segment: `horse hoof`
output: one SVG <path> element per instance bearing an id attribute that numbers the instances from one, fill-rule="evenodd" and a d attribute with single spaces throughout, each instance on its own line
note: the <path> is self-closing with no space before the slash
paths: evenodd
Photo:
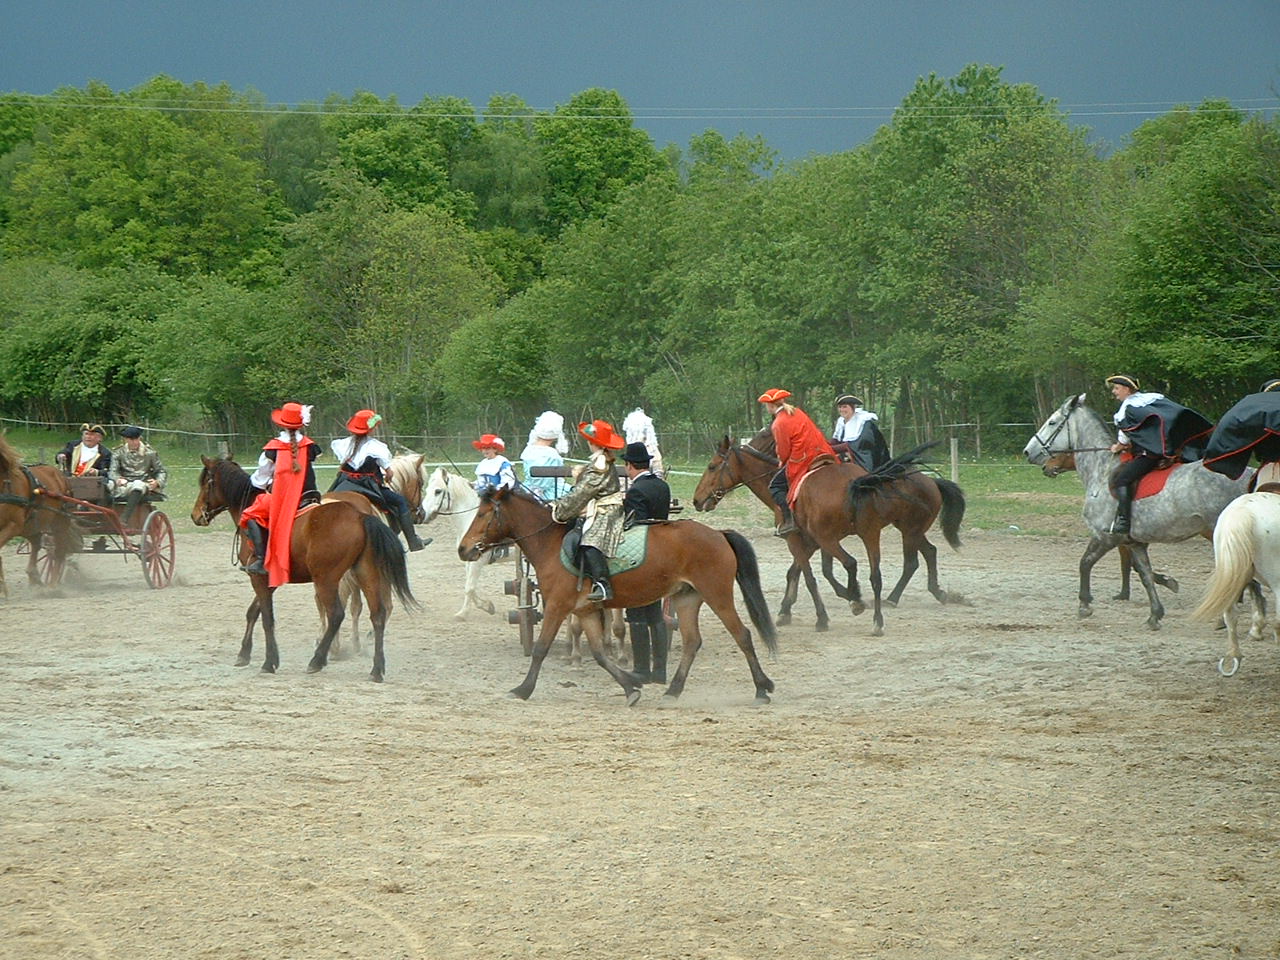
<path id="1" fill-rule="evenodd" d="M 882 605 L 891 608 L 896 608 L 898 605 L 898 601 L 892 598 L 886 598 L 882 601 Z"/>
<path id="2" fill-rule="evenodd" d="M 788 626 L 791 622 L 791 617 L 788 613 L 784 615 L 780 615 L 775 618 L 775 625 L 780 626 Z"/>
<path id="3" fill-rule="evenodd" d="M 762 693 L 757 693 L 752 705 L 759 706 L 767 705 L 771 703 L 771 699 L 768 694 Z"/>
<path id="4" fill-rule="evenodd" d="M 672 694 L 668 692 L 663 694 L 658 703 L 659 708 L 667 709 L 674 708 L 678 703 L 678 696 Z"/>
<path id="5" fill-rule="evenodd" d="M 867 608 L 863 602 L 859 601 L 850 601 L 850 609 L 853 615 L 860 615 L 866 612 Z"/>
<path id="6" fill-rule="evenodd" d="M 375 671 L 371 671 L 370 676 L 370 681 L 377 683 L 382 683 L 384 680 L 384 676 L 380 673 Z"/>
<path id="7" fill-rule="evenodd" d="M 250 660 L 248 657 L 242 656 L 238 656 L 234 662 L 234 666 L 239 667 L 245 666 L 249 664 Z"/>
<path id="8" fill-rule="evenodd" d="M 307 665 L 306 672 L 309 674 L 313 674 L 319 672 L 325 665 L 312 662 Z"/>
<path id="9" fill-rule="evenodd" d="M 1158 631 L 1161 627 L 1161 623 L 1159 619 L 1152 618 L 1147 621 L 1148 628 L 1152 631 Z"/>
<path id="10" fill-rule="evenodd" d="M 527 701 L 530 695 L 529 693 L 524 692 L 519 688 L 514 688 L 507 693 L 508 698 L 517 699 Z"/>
<path id="11" fill-rule="evenodd" d="M 828 632 L 830 628 L 829 622 L 825 621 L 815 623 L 814 632 Z"/>
<path id="12" fill-rule="evenodd" d="M 1166 577 L 1165 584 L 1166 588 L 1173 593 L 1178 594 L 1180 587 L 1178 581 L 1172 577 Z"/>
<path id="13" fill-rule="evenodd" d="M 1111 600 L 1118 601 L 1127 601 L 1131 598 L 1127 592 L 1120 592 L 1113 596 Z"/>
<path id="14" fill-rule="evenodd" d="M 874 637 L 882 637 L 884 634 L 884 630 L 883 626 L 878 625 L 873 628 L 871 635 Z"/>
<path id="15" fill-rule="evenodd" d="M 1236 674 L 1242 662 L 1242 657 L 1233 657 L 1227 658 L 1221 658 L 1218 662 L 1218 671 L 1222 677 L 1231 677 Z M 1232 663 L 1230 669 L 1225 669 L 1228 662 Z"/>
<path id="16" fill-rule="evenodd" d="M 627 692 L 626 702 L 626 706 L 631 707 L 635 705 L 640 700 L 642 692 L 640 688 L 636 688 Z"/>
<path id="17" fill-rule="evenodd" d="M 1091 617 L 1093 614 L 1092 608 L 1083 606 L 1078 609 L 1078 619 L 1085 619 Z"/>
<path id="18" fill-rule="evenodd" d="M 261 672 L 270 674 L 274 674 L 276 672 L 276 668 L 273 666 L 268 664 L 264 664 L 261 669 Z"/>

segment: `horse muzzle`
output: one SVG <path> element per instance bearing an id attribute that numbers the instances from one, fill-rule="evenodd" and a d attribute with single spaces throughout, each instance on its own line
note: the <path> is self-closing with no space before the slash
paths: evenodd
<path id="1" fill-rule="evenodd" d="M 458 554 L 461 560 L 465 562 L 472 562 L 477 561 L 488 547 L 480 542 L 468 545 L 466 544 L 459 544 L 458 549 Z"/>

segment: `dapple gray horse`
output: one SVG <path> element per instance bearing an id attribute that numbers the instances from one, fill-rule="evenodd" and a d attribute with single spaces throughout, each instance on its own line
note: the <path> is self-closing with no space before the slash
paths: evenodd
<path id="1" fill-rule="evenodd" d="M 1028 461 L 1041 466 L 1054 454 L 1074 453 L 1078 472 L 1086 490 L 1083 517 L 1092 537 L 1080 561 L 1079 617 L 1091 616 L 1090 574 L 1095 563 L 1110 550 L 1123 543 L 1130 548 L 1135 565 L 1150 602 L 1149 628 L 1157 629 L 1165 611 L 1156 592 L 1147 546 L 1151 542 L 1174 543 L 1211 531 L 1221 511 L 1247 488 L 1247 477 L 1234 481 L 1203 467 L 1198 461 L 1175 468 L 1161 493 L 1135 500 L 1130 536 L 1109 533 L 1117 505 L 1109 489 L 1109 479 L 1120 458 L 1108 448 L 1117 439 L 1114 429 L 1084 403 L 1086 394 L 1070 397 L 1048 418 L 1023 449 Z"/>

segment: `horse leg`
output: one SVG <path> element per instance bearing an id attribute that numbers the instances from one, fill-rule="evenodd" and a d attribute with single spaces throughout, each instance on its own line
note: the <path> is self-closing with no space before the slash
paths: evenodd
<path id="1" fill-rule="evenodd" d="M 747 660 L 755 689 L 755 704 L 762 705 L 770 702 L 769 694 L 774 691 L 774 684 L 763 670 L 753 644 L 751 631 L 741 619 L 734 604 L 732 580 L 713 584 L 699 584 L 699 590 L 703 599 L 730 633 Z"/>
<path id="2" fill-rule="evenodd" d="M 868 552 L 869 578 L 873 596 L 873 626 L 872 635 L 878 637 L 884 634 L 884 622 L 881 603 L 882 579 L 880 564 L 881 557 L 880 542 L 880 531 L 878 527 L 865 535 L 860 535 Z"/>
<path id="3" fill-rule="evenodd" d="M 1119 601 L 1128 601 L 1131 595 L 1130 590 L 1130 581 L 1132 566 L 1129 548 L 1122 544 L 1118 548 L 1120 558 L 1121 580 L 1121 586 L 1119 591 L 1112 599 Z"/>
<path id="4" fill-rule="evenodd" d="M 1159 629 L 1160 621 L 1164 615 L 1165 611 L 1157 593 L 1146 544 L 1133 542 L 1130 547 L 1133 563 L 1149 599 L 1150 612 L 1147 624 L 1151 630 Z"/>
<path id="5" fill-rule="evenodd" d="M 1095 536 L 1088 544 L 1079 564 L 1079 573 L 1080 577 L 1078 597 L 1079 601 L 1078 618 L 1086 618 L 1092 615 L 1091 603 L 1092 599 L 1090 582 L 1091 570 L 1098 560 L 1110 550 L 1113 545 Z"/>
<path id="6" fill-rule="evenodd" d="M 279 654 L 275 636 L 275 624 L 273 602 L 274 588 L 268 587 L 266 575 L 253 575 L 254 586 L 259 604 L 265 639 L 265 654 L 262 672 L 275 673 L 279 665 Z"/>
<path id="7" fill-rule="evenodd" d="M 235 661 L 235 666 L 243 666 L 249 664 L 251 656 L 253 631 L 261 611 L 261 603 L 256 595 L 246 611 L 246 627 L 240 650 Z"/>
<path id="8" fill-rule="evenodd" d="M 903 534 L 903 571 L 897 583 L 884 602 L 891 606 L 896 607 L 903 592 L 919 567 L 919 553 L 922 545 L 917 543 L 914 537 Z M 945 603 L 945 593 L 941 598 L 935 592 L 935 596 Z M 931 593 L 934 578 L 931 570 Z"/>
<path id="9" fill-rule="evenodd" d="M 534 644 L 527 673 L 523 682 L 509 692 L 511 696 L 526 700 L 532 695 L 541 667 L 564 620 L 576 601 L 576 590 L 564 598 L 547 599 L 545 614 L 541 624 L 539 634 Z"/>
<path id="10" fill-rule="evenodd" d="M 354 585 L 348 578 L 343 580 L 352 590 L 352 609 L 359 609 L 362 594 L 369 611 L 369 619 L 373 628 L 374 650 L 370 680 L 381 683 L 385 676 L 385 663 L 384 644 L 385 628 L 391 606 L 390 594 L 375 564 L 362 557 L 355 570 Z"/>
<path id="11" fill-rule="evenodd" d="M 671 702 L 678 698 L 683 691 L 690 669 L 702 642 L 698 618 L 698 613 L 703 601 L 701 595 L 695 590 L 687 588 L 673 597 L 672 603 L 680 622 L 680 632 L 682 640 L 682 649 L 680 662 L 664 694 L 664 701 Z"/>
<path id="12" fill-rule="evenodd" d="M 611 675 L 622 687 L 626 696 L 626 706 L 633 706 L 640 699 L 643 683 L 642 678 L 618 666 L 616 662 L 608 656 L 604 648 L 605 627 L 603 610 L 598 614 L 578 614 L 586 633 L 590 649 L 595 661 Z"/>
<path id="13" fill-rule="evenodd" d="M 775 626 L 789 626 L 791 622 L 791 609 L 798 595 L 798 588 L 801 572 L 799 563 L 794 559 L 786 574 L 786 586 L 778 614 L 775 618 Z"/>
<path id="14" fill-rule="evenodd" d="M 838 551 L 845 570 L 848 581 L 846 586 L 835 579 L 833 571 L 833 554 L 825 548 L 822 551 L 822 569 L 824 577 L 831 586 L 839 599 L 848 601 L 852 604 L 861 604 L 860 591 L 857 580 L 857 560 L 842 550 Z M 857 609 L 854 613 L 861 613 L 863 609 Z"/>
<path id="15" fill-rule="evenodd" d="M 829 628 L 829 617 L 821 598 L 817 581 L 809 564 L 805 562 L 801 571 L 808 591 L 814 604 L 816 619 L 814 628 L 816 632 L 826 632 Z"/>
<path id="16" fill-rule="evenodd" d="M 1265 598 L 1262 592 L 1261 586 L 1256 579 L 1251 579 L 1246 588 L 1250 596 L 1252 603 L 1251 625 L 1248 634 L 1248 639 L 1256 641 L 1262 640 L 1266 621 L 1266 607 Z"/>
<path id="17" fill-rule="evenodd" d="M 315 582 L 316 601 L 327 611 L 328 625 L 307 667 L 308 674 L 318 672 L 327 664 L 330 647 L 342 624 L 345 613 L 339 594 L 337 581 L 330 579 L 317 580 Z"/>

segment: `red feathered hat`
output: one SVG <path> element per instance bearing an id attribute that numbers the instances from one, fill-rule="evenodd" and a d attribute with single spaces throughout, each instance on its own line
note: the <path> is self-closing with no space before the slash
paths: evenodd
<path id="1" fill-rule="evenodd" d="M 579 424 L 578 429 L 579 434 L 591 443 L 604 448 L 616 450 L 624 448 L 626 444 L 624 439 L 616 434 L 613 427 L 607 422 L 602 420 L 595 420 L 590 422 L 583 422 Z"/>
<path id="2" fill-rule="evenodd" d="M 484 434 L 479 439 L 472 442 L 472 446 L 478 450 L 482 450 L 488 448 L 493 448 L 501 452 L 505 451 L 505 443 L 500 436 L 492 434 Z"/>
<path id="3" fill-rule="evenodd" d="M 371 432 L 382 419 L 374 410 L 363 409 L 356 412 L 349 420 L 346 425 L 349 432 L 358 435 L 366 435 Z"/>
<path id="4" fill-rule="evenodd" d="M 294 402 L 284 403 L 282 408 L 272 411 L 271 418 L 274 423 L 283 428 L 297 430 L 304 426 L 303 409 L 301 404 Z"/>

